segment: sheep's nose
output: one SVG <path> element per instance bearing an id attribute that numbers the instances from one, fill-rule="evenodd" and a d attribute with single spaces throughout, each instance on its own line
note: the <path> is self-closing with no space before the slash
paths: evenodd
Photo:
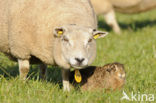
<path id="1" fill-rule="evenodd" d="M 86 59 L 83 58 L 75 58 L 76 61 L 80 64 Z"/>

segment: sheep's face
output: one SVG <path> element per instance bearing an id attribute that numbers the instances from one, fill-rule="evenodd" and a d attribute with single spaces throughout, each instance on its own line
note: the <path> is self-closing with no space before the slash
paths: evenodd
<path id="1" fill-rule="evenodd" d="M 62 54 L 65 59 L 70 65 L 76 69 L 80 69 L 83 68 L 88 65 L 92 63 L 95 58 L 96 54 L 96 44 L 95 39 L 106 36 L 107 34 L 106 32 L 102 32 L 94 30 L 88 27 L 82 27 L 74 25 L 70 25 L 66 26 L 58 28 L 55 29 L 54 32 L 55 37 L 58 37 L 61 44 Z"/>

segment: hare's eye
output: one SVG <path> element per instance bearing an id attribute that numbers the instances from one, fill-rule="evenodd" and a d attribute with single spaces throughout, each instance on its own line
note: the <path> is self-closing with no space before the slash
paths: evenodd
<path id="1" fill-rule="evenodd" d="M 122 78 L 122 74 L 118 73 L 118 77 Z"/>

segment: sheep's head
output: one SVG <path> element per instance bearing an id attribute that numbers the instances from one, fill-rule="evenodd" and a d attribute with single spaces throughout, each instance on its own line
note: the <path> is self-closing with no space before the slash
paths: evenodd
<path id="1" fill-rule="evenodd" d="M 60 40 L 62 52 L 64 54 L 62 54 L 65 59 L 70 65 L 76 69 L 80 69 L 85 67 L 92 63 L 96 56 L 96 44 L 95 39 L 103 37 L 104 37 L 109 33 L 105 32 L 97 31 L 97 30 L 89 28 L 90 27 L 85 27 L 74 25 L 66 25 L 68 26 L 59 27 L 54 29 L 54 36 Z"/>

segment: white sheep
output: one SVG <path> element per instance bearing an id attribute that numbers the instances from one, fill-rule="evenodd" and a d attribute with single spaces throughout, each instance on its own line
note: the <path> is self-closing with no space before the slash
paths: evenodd
<path id="1" fill-rule="evenodd" d="M 124 13 L 136 13 L 146 11 L 151 9 L 156 8 L 156 0 L 91 0 L 92 4 L 95 9 L 96 14 L 104 14 L 104 18 L 105 18 L 107 24 L 112 27 L 113 31 L 114 31 L 119 34 L 120 32 L 120 28 L 116 20 L 115 14 L 114 10 Z"/>
<path id="2" fill-rule="evenodd" d="M 70 90 L 68 76 L 70 67 L 73 67 L 77 69 L 80 69 L 85 67 L 92 63 L 96 55 L 96 45 L 95 38 L 105 37 L 108 33 L 95 30 L 97 27 L 97 21 L 92 7 L 90 4 L 89 0 L 29 0 L 0 0 L 0 51 L 4 53 L 9 55 L 17 60 L 18 60 L 20 76 L 21 79 L 25 79 L 29 71 L 29 64 L 35 60 L 35 64 L 39 61 L 43 62 L 43 64 L 56 65 L 62 67 L 62 71 L 63 85 L 64 90 Z M 45 70 L 45 66 L 42 65 L 41 68 L 44 75 Z"/>

